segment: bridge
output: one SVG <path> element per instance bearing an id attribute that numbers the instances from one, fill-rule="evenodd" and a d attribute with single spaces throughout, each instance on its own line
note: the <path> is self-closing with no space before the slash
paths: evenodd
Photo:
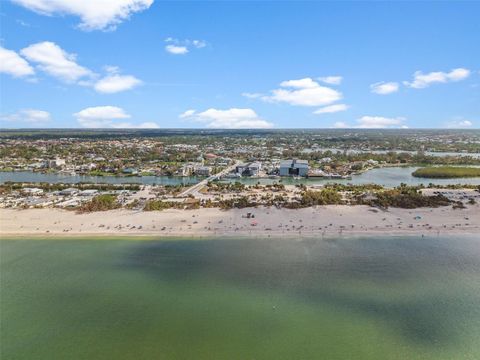
<path id="1" fill-rule="evenodd" d="M 178 195 L 178 197 L 186 197 L 190 195 L 193 195 L 194 197 L 198 197 L 199 193 L 198 193 L 202 188 L 208 184 L 208 182 L 214 181 L 219 179 L 223 176 L 226 175 L 236 168 L 236 167 L 239 163 L 238 161 L 232 165 L 226 168 L 220 172 L 214 175 L 212 175 L 196 184 L 183 191 L 183 192 Z"/>

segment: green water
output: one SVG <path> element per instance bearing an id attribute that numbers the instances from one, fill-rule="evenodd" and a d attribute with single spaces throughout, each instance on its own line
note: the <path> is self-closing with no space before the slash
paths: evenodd
<path id="1" fill-rule="evenodd" d="M 391 237 L 326 240 L 182 240 L 172 241 L 110 240 L 0 240 L 0 281 L 1 359 L 333 359 L 480 359 L 480 239 L 475 237 L 449 238 L 395 238 Z"/>

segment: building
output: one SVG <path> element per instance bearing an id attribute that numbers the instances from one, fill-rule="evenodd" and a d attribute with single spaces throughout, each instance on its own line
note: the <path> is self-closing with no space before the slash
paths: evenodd
<path id="1" fill-rule="evenodd" d="M 251 162 L 253 163 L 243 164 L 236 166 L 236 173 L 241 175 L 242 176 L 258 176 L 261 168 L 261 163 L 257 162 Z"/>
<path id="2" fill-rule="evenodd" d="M 64 189 L 60 191 L 59 190 L 59 194 L 63 196 L 71 196 L 77 194 L 79 190 L 75 188 L 66 188 L 68 189 Z"/>
<path id="3" fill-rule="evenodd" d="M 134 168 L 124 168 L 122 171 L 123 174 L 130 175 L 138 175 L 138 170 Z"/>
<path id="4" fill-rule="evenodd" d="M 195 174 L 199 176 L 210 176 L 211 172 L 211 168 L 207 166 L 200 166 L 195 169 Z"/>
<path id="5" fill-rule="evenodd" d="M 94 189 L 87 189 L 82 191 L 78 194 L 81 196 L 93 196 L 97 194 L 98 194 L 98 190 Z"/>
<path id="6" fill-rule="evenodd" d="M 32 195 L 39 195 L 43 193 L 43 189 L 39 188 L 22 188 L 22 191 L 27 194 Z"/>
<path id="7" fill-rule="evenodd" d="M 295 159 L 291 160 L 284 160 L 280 162 L 280 167 L 279 176 L 299 176 L 306 177 L 308 174 L 309 168 L 307 160 L 300 160 Z"/>
<path id="8" fill-rule="evenodd" d="M 45 160 L 43 165 L 45 169 L 46 168 L 60 168 L 64 166 L 65 166 L 66 163 L 64 159 L 60 159 L 59 158 L 55 159 L 51 159 Z"/>

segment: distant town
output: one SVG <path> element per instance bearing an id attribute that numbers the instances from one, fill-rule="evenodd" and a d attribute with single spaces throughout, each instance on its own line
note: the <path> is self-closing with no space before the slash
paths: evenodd
<path id="1" fill-rule="evenodd" d="M 407 130 L 349 131 L 344 130 L 214 131 L 175 130 L 153 131 L 87 131 L 69 130 L 25 131 L 5 131 L 0 138 L 0 171 L 1 183 L 0 208 L 28 208 L 57 207 L 84 211 L 95 209 L 104 210 L 121 207 L 150 210 L 174 207 L 242 207 L 264 205 L 299 207 L 318 204 L 361 204 L 378 202 L 376 192 L 389 188 L 380 182 L 358 185 L 349 183 L 352 178 L 373 169 L 415 166 L 436 166 L 475 167 L 480 165 L 480 131 Z M 340 189 L 341 193 L 328 197 L 325 190 Z M 475 191 L 475 182 L 464 185 Z M 103 204 L 90 204 L 102 198 Z M 470 191 L 471 202 L 476 196 Z M 318 184 L 315 180 L 330 181 Z M 320 198 L 306 200 L 313 195 Z M 456 193 L 452 201 L 458 201 Z M 344 182 L 335 185 L 339 179 Z"/>

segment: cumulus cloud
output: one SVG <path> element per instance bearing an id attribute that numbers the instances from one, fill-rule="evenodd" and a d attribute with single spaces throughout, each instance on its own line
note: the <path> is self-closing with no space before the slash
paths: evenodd
<path id="1" fill-rule="evenodd" d="M 282 87 L 288 87 L 300 89 L 307 89 L 316 88 L 319 86 L 317 82 L 310 78 L 302 78 L 304 79 L 293 80 L 289 80 L 281 82 L 280 85 Z"/>
<path id="2" fill-rule="evenodd" d="M 17 123 L 40 124 L 48 123 L 51 119 L 51 114 L 46 111 L 34 109 L 23 109 L 15 113 L 1 116 L 0 120 Z"/>
<path id="3" fill-rule="evenodd" d="M 74 114 L 80 124 L 85 127 L 93 128 L 108 127 L 112 127 L 112 121 L 114 120 L 130 118 L 131 116 L 122 109 L 122 108 L 114 106 L 99 106 L 93 107 L 86 108 Z"/>
<path id="4" fill-rule="evenodd" d="M 373 129 L 393 127 L 401 127 L 403 122 L 406 118 L 398 117 L 392 118 L 381 116 L 363 116 L 359 119 L 357 119 L 358 125 L 355 127 L 366 129 Z"/>
<path id="5" fill-rule="evenodd" d="M 335 90 L 321 85 L 317 82 L 310 78 L 303 78 L 303 79 L 283 81 L 280 85 L 280 88 L 272 90 L 270 95 L 263 95 L 259 98 L 264 101 L 271 102 L 282 102 L 297 106 L 319 106 L 328 105 L 342 98 L 342 94 Z"/>
<path id="6" fill-rule="evenodd" d="M 131 75 L 121 75 L 118 67 L 114 66 L 105 66 L 107 74 L 98 80 L 99 75 L 87 68 L 78 64 L 77 59 L 75 54 L 69 53 L 53 42 L 45 41 L 28 46 L 20 51 L 21 54 L 33 63 L 37 64 L 37 68 L 67 84 L 75 84 L 89 87 L 93 87 L 95 91 L 106 94 L 119 92 L 129 90 L 141 84 L 142 81 Z M 1 67 L 5 66 L 7 70 L 15 65 L 14 71 L 24 74 L 33 74 L 33 70 L 25 60 L 12 51 L 6 55 L 7 59 L 6 65 L 0 65 Z M 12 53 L 18 58 L 12 58 Z M 4 56 L 0 50 L 0 57 Z"/>
<path id="7" fill-rule="evenodd" d="M 450 72 L 432 72 L 425 74 L 420 71 L 415 72 L 413 81 L 409 82 L 405 81 L 404 84 L 409 87 L 419 89 L 428 87 L 435 83 L 443 83 L 460 81 L 466 79 L 470 74 L 470 70 L 463 68 L 452 69 Z"/>
<path id="8" fill-rule="evenodd" d="M 340 121 L 339 122 L 335 122 L 332 127 L 335 128 L 341 128 L 341 129 L 345 128 L 349 128 L 352 127 L 347 124 L 347 123 Z"/>
<path id="9" fill-rule="evenodd" d="M 470 128 L 474 125 L 472 121 L 463 119 L 458 119 L 447 123 L 446 126 L 448 128 L 459 128 L 457 129 L 464 128 Z"/>
<path id="10" fill-rule="evenodd" d="M 190 39 L 181 40 L 174 38 L 170 37 L 165 39 L 165 42 L 168 44 L 165 46 L 165 50 L 170 53 L 176 55 L 184 55 L 190 52 L 192 48 L 200 49 L 206 47 L 207 43 L 203 40 L 188 40 Z"/>
<path id="11" fill-rule="evenodd" d="M 180 118 L 186 118 L 190 117 L 194 115 L 196 111 L 192 109 L 190 109 L 179 115 Z"/>
<path id="12" fill-rule="evenodd" d="M 399 89 L 399 84 L 396 82 L 378 82 L 371 85 L 370 86 L 371 92 L 382 95 L 385 95 L 393 93 L 398 91 Z"/>
<path id="13" fill-rule="evenodd" d="M 225 110 L 220 110 L 212 108 L 199 113 L 193 110 L 188 110 L 179 116 L 182 118 L 189 118 L 193 120 L 205 123 L 208 128 L 233 129 L 260 128 L 272 128 L 273 124 L 260 118 L 253 109 L 247 108 L 232 108 Z"/>
<path id="14" fill-rule="evenodd" d="M 405 119 L 401 117 L 392 118 L 379 116 L 364 116 L 356 121 L 360 124 L 356 127 L 363 128 L 381 128 L 396 127 L 400 127 Z"/>
<path id="15" fill-rule="evenodd" d="M 0 46 L 0 73 L 5 73 L 10 75 L 14 77 L 24 77 L 34 75 L 34 70 L 25 59 L 24 59 L 14 51 L 6 49 Z"/>
<path id="16" fill-rule="evenodd" d="M 405 118 L 401 117 L 397 117 L 393 118 L 380 116 L 364 116 L 356 120 L 356 124 L 352 125 L 344 122 L 337 122 L 332 126 L 335 128 L 363 128 L 367 129 L 382 128 L 406 128 L 408 127 L 404 124 Z"/>
<path id="17" fill-rule="evenodd" d="M 124 129 L 128 128 L 141 129 L 157 129 L 161 127 L 156 123 L 154 122 L 146 122 L 138 124 L 134 124 L 127 122 L 123 122 L 119 123 L 113 123 L 109 126 L 113 128 Z"/>
<path id="18" fill-rule="evenodd" d="M 183 55 L 188 53 L 189 51 L 187 47 L 185 46 L 181 46 L 170 44 L 169 44 L 165 46 L 165 50 L 170 53 L 176 55 Z"/>
<path id="19" fill-rule="evenodd" d="M 159 125 L 153 122 L 146 122 L 138 124 L 134 124 L 130 122 L 122 121 L 118 122 L 118 120 L 128 119 L 132 117 L 121 108 L 114 106 L 98 106 L 96 107 L 92 107 L 86 108 L 74 114 L 78 122 L 82 127 L 91 128 L 159 128 Z"/>
<path id="20" fill-rule="evenodd" d="M 80 29 L 88 31 L 95 30 L 114 30 L 118 24 L 129 18 L 133 14 L 148 9 L 152 4 L 154 0 L 58 0 L 13 0 L 13 2 L 39 14 L 52 16 L 53 15 L 72 15 L 80 17 L 81 21 L 79 25 Z"/>
<path id="21" fill-rule="evenodd" d="M 326 77 L 319 77 L 318 80 L 324 83 L 332 85 L 340 85 L 343 79 L 343 77 L 341 76 L 328 76 Z"/>
<path id="22" fill-rule="evenodd" d="M 345 104 L 333 104 L 335 105 L 331 105 L 324 107 L 323 107 L 315 111 L 314 110 L 314 114 L 323 114 L 334 113 L 338 112 L 345 111 L 349 108 L 349 106 Z"/>
<path id="23" fill-rule="evenodd" d="M 114 67 L 110 67 L 106 69 L 111 73 L 95 83 L 94 88 L 97 92 L 102 93 L 115 93 L 123 91 L 129 90 L 141 84 L 143 82 L 131 75 L 123 75 L 117 74 L 118 68 Z"/>
<path id="24" fill-rule="evenodd" d="M 82 78 L 94 76 L 93 72 L 86 68 L 77 64 L 75 54 L 69 54 L 53 42 L 46 41 L 31 45 L 21 50 L 20 53 L 30 61 L 36 63 L 39 69 L 67 83 L 74 83 Z"/>

